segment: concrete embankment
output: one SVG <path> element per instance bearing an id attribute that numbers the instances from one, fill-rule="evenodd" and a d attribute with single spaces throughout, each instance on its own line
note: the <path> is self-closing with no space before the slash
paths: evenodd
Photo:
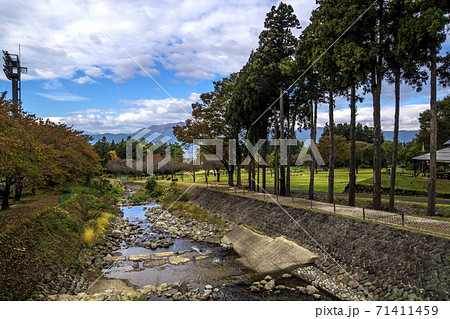
<path id="1" fill-rule="evenodd" d="M 204 208 L 219 213 L 223 219 L 239 224 L 246 224 L 272 237 L 284 236 L 318 255 L 315 265 L 338 280 L 344 282 L 356 292 L 366 290 L 374 300 L 449 300 L 450 254 L 448 249 L 450 243 L 449 239 L 418 233 L 330 214 L 285 206 L 281 209 L 277 204 L 243 197 L 212 190 L 202 189 L 191 199 Z M 343 267 L 337 266 L 336 262 Z"/>

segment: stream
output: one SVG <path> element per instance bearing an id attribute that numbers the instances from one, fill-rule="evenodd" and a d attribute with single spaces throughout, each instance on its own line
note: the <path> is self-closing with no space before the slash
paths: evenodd
<path id="1" fill-rule="evenodd" d="M 264 292 L 256 293 L 251 292 L 249 288 L 252 282 L 263 280 L 265 275 L 257 274 L 241 265 L 237 260 L 238 256 L 232 249 L 228 249 L 216 244 L 197 242 L 187 238 L 173 238 L 168 234 L 156 231 L 148 220 L 145 215 L 146 210 L 159 205 L 155 203 L 149 205 L 120 207 L 123 213 L 123 218 L 132 226 L 139 226 L 141 231 L 132 238 L 133 245 L 129 248 L 123 241 L 119 249 L 112 253 L 125 256 L 127 260 L 116 262 L 112 268 L 102 270 L 105 278 L 124 280 L 127 284 L 138 288 L 142 288 L 147 285 L 156 285 L 164 283 L 185 282 L 191 285 L 190 289 L 203 289 L 207 284 L 219 288 L 214 295 L 216 300 L 315 300 L 313 296 L 299 294 L 286 289 L 274 294 Z M 161 253 L 162 252 L 173 252 L 183 257 L 189 257 L 191 261 L 183 264 L 173 265 L 168 262 L 165 256 L 166 264 L 152 267 L 144 267 L 145 261 L 130 261 L 128 257 L 132 255 Z M 308 284 L 296 277 L 283 278 L 281 274 L 270 274 L 276 280 L 276 284 L 294 288 L 299 286 L 304 287 Z M 150 249 L 142 246 L 150 238 L 161 238 L 163 237 L 170 240 L 174 243 L 167 248 Z M 172 300 L 162 295 L 151 295 L 150 300 Z M 333 300 L 333 297 L 321 291 L 322 300 Z M 200 255 L 210 256 L 203 260 L 197 260 L 192 257 Z"/>

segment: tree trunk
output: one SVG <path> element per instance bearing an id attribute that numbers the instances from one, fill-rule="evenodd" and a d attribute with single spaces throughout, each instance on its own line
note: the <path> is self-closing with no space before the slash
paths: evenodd
<path id="1" fill-rule="evenodd" d="M 220 170 L 221 169 L 217 170 L 217 182 L 220 183 L 220 173 L 221 175 Z"/>
<path id="2" fill-rule="evenodd" d="M 286 196 L 290 197 L 291 193 L 290 187 L 291 185 L 291 178 L 290 174 L 291 168 L 290 170 L 291 164 L 291 145 L 287 145 L 287 158 L 286 179 Z M 287 111 L 288 115 L 288 129 L 287 127 L 288 134 L 288 138 L 291 139 L 294 137 L 295 129 L 294 130 L 295 124 L 295 118 L 292 119 L 292 126 L 291 123 L 291 113 L 289 107 Z"/>
<path id="3" fill-rule="evenodd" d="M 241 165 L 240 161 L 238 161 L 237 168 L 237 172 L 236 185 L 237 187 L 241 187 L 242 186 L 241 169 Z"/>
<path id="4" fill-rule="evenodd" d="M 248 188 L 249 192 L 251 190 L 252 180 L 252 160 L 250 160 L 250 162 L 247 167 L 248 179 Z"/>
<path id="5" fill-rule="evenodd" d="M 355 133 L 356 125 L 356 90 L 355 85 L 352 85 L 351 90 L 351 103 L 350 108 L 351 112 L 350 127 L 350 152 L 349 175 L 348 201 L 349 206 L 355 206 L 355 198 L 356 176 L 356 131 Z"/>
<path id="6" fill-rule="evenodd" d="M 262 175 L 262 183 L 263 193 L 266 189 L 266 175 L 267 165 L 265 165 L 263 166 Z M 267 163 L 267 143 L 264 143 L 263 149 L 263 153 L 262 155 L 265 162 Z M 266 138 L 267 140 L 267 136 L 266 134 Z"/>
<path id="7" fill-rule="evenodd" d="M 333 93 L 334 92 L 330 91 L 329 95 L 329 121 L 330 141 L 329 164 L 328 184 L 328 188 L 327 203 L 334 203 L 334 170 L 335 166 L 334 143 L 334 108 Z"/>
<path id="8" fill-rule="evenodd" d="M 380 101 L 382 84 L 382 67 L 383 61 L 381 53 L 379 53 L 377 58 L 374 77 L 376 81 L 372 82 L 373 107 L 374 135 L 374 150 L 373 173 L 373 209 L 380 210 L 381 208 L 381 142 L 381 99 Z M 381 47 L 383 36 L 381 32 L 382 28 L 383 0 L 380 0 L 378 14 L 379 14 L 378 31 L 378 42 Z"/>
<path id="9" fill-rule="evenodd" d="M 314 143 L 316 143 L 317 137 L 317 126 L 318 108 L 318 102 L 316 99 L 314 102 L 314 135 L 313 139 Z M 316 161 L 314 161 L 316 175 L 318 172 L 318 166 Z"/>
<path id="10" fill-rule="evenodd" d="M 2 203 L 1 208 L 2 210 L 10 208 L 9 207 L 9 197 L 10 193 L 11 181 L 10 177 L 6 177 L 5 180 L 5 187 L 3 191 L 2 192 Z"/>
<path id="11" fill-rule="evenodd" d="M 279 172 L 278 168 L 279 152 L 279 147 L 276 143 L 274 146 L 274 165 L 273 163 L 274 169 L 274 195 L 278 195 L 279 193 Z M 275 122 L 274 129 L 275 127 L 274 134 L 274 138 L 277 139 L 279 138 L 278 131 L 278 124 L 277 111 L 275 105 L 274 106 L 274 111 L 275 117 L 274 115 Z"/>
<path id="12" fill-rule="evenodd" d="M 312 158 L 310 170 L 310 179 L 309 184 L 308 199 L 313 200 L 314 198 L 314 180 L 315 158 L 313 153 L 311 150 L 311 158 Z M 314 131 L 315 131 L 314 122 L 314 107 L 312 101 L 311 102 L 311 131 L 310 133 L 311 143 L 315 142 Z"/>
<path id="13" fill-rule="evenodd" d="M 18 180 L 15 184 L 15 191 L 14 198 L 16 201 L 20 201 L 22 194 L 22 188 L 23 190 L 22 183 L 19 181 Z"/>
<path id="14" fill-rule="evenodd" d="M 281 86 L 280 89 L 280 137 L 281 143 L 285 143 L 284 138 L 285 140 L 284 123 L 284 111 L 283 90 L 283 86 Z M 281 163 L 280 166 L 280 195 L 282 196 L 286 196 L 286 186 L 285 169 L 285 165 Z"/>
<path id="15" fill-rule="evenodd" d="M 392 162 L 390 180 L 389 209 L 390 212 L 394 212 L 395 183 L 396 179 L 397 156 L 398 152 L 398 142 L 399 124 L 400 102 L 400 69 L 398 68 L 394 70 L 395 78 L 395 103 L 394 124 L 393 151 L 392 158 Z"/>
<path id="16" fill-rule="evenodd" d="M 437 147 L 437 122 L 436 87 L 436 52 L 434 48 L 431 50 L 430 81 L 431 86 L 430 99 L 430 113 L 431 117 L 430 124 L 430 161 L 429 170 L 428 193 L 428 197 L 427 216 L 435 216 L 436 194 L 436 179 L 437 161 L 436 157 Z"/>
<path id="17" fill-rule="evenodd" d="M 381 108 L 380 103 L 381 81 L 381 76 L 380 72 L 377 67 L 376 76 L 375 74 L 376 81 L 376 85 L 373 91 L 373 111 L 374 133 L 374 143 L 373 172 L 373 209 L 380 210 L 381 208 L 381 116 L 380 112 Z"/>
<path id="18" fill-rule="evenodd" d="M 260 185 L 260 167 L 259 163 L 256 163 L 257 174 L 256 178 L 257 176 L 257 182 L 255 186 L 255 191 L 260 192 L 261 192 Z"/>
<path id="19" fill-rule="evenodd" d="M 232 187 L 234 186 L 233 179 L 234 170 L 235 166 L 234 165 L 230 165 L 228 168 L 227 172 L 228 176 L 228 186 Z"/>

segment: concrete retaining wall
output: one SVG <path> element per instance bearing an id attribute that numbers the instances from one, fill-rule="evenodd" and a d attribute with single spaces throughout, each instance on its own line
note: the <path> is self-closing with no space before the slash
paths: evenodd
<path id="1" fill-rule="evenodd" d="M 220 214 L 223 219 L 232 221 L 238 224 L 247 224 L 272 237 L 283 236 L 316 253 L 322 257 L 315 263 L 319 268 L 335 276 L 356 290 L 361 288 L 319 248 L 318 243 L 360 284 L 377 300 L 429 300 L 449 300 L 449 292 L 450 240 L 443 238 L 408 231 L 344 217 L 297 208 L 282 206 L 296 220 L 298 225 L 276 204 L 233 195 L 218 191 L 202 189 L 191 200 L 205 208 Z"/>

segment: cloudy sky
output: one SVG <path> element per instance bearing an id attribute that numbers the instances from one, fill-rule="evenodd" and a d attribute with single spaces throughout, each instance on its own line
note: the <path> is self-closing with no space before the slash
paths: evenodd
<path id="1" fill-rule="evenodd" d="M 129 133 L 150 125 L 182 121 L 187 118 L 191 103 L 198 100 L 199 94 L 212 89 L 212 82 L 239 70 L 247 60 L 251 50 L 256 48 L 266 14 L 278 1 L 260 1 L 256 0 L 236 1 L 207 1 L 107 0 L 53 0 L 39 1 L 17 0 L 0 0 L 0 48 L 17 54 L 20 43 L 22 66 L 28 67 L 28 74 L 23 76 L 22 99 L 25 110 L 40 116 L 74 125 L 78 129 L 92 133 L 96 132 Z M 417 115 L 429 106 L 429 91 L 427 87 L 419 93 L 405 86 L 402 95 L 401 129 L 414 130 L 418 129 Z M 393 87 L 384 85 L 382 117 L 384 130 L 393 130 Z M 315 8 L 315 0 L 286 1 L 291 4 L 303 27 L 308 24 L 311 11 Z M 372 124 L 371 99 L 368 95 L 359 107 L 357 120 L 365 124 Z M 349 122 L 348 103 L 345 98 L 339 98 L 336 114 L 336 122 Z M 10 84 L 1 72 L 0 79 L 0 91 L 8 90 L 10 98 Z M 322 126 L 327 120 L 326 106 L 321 106 L 319 122 Z M 440 88 L 437 95 L 441 98 L 450 93 L 448 89 Z M 448 41 L 443 49 L 449 50 Z"/>

